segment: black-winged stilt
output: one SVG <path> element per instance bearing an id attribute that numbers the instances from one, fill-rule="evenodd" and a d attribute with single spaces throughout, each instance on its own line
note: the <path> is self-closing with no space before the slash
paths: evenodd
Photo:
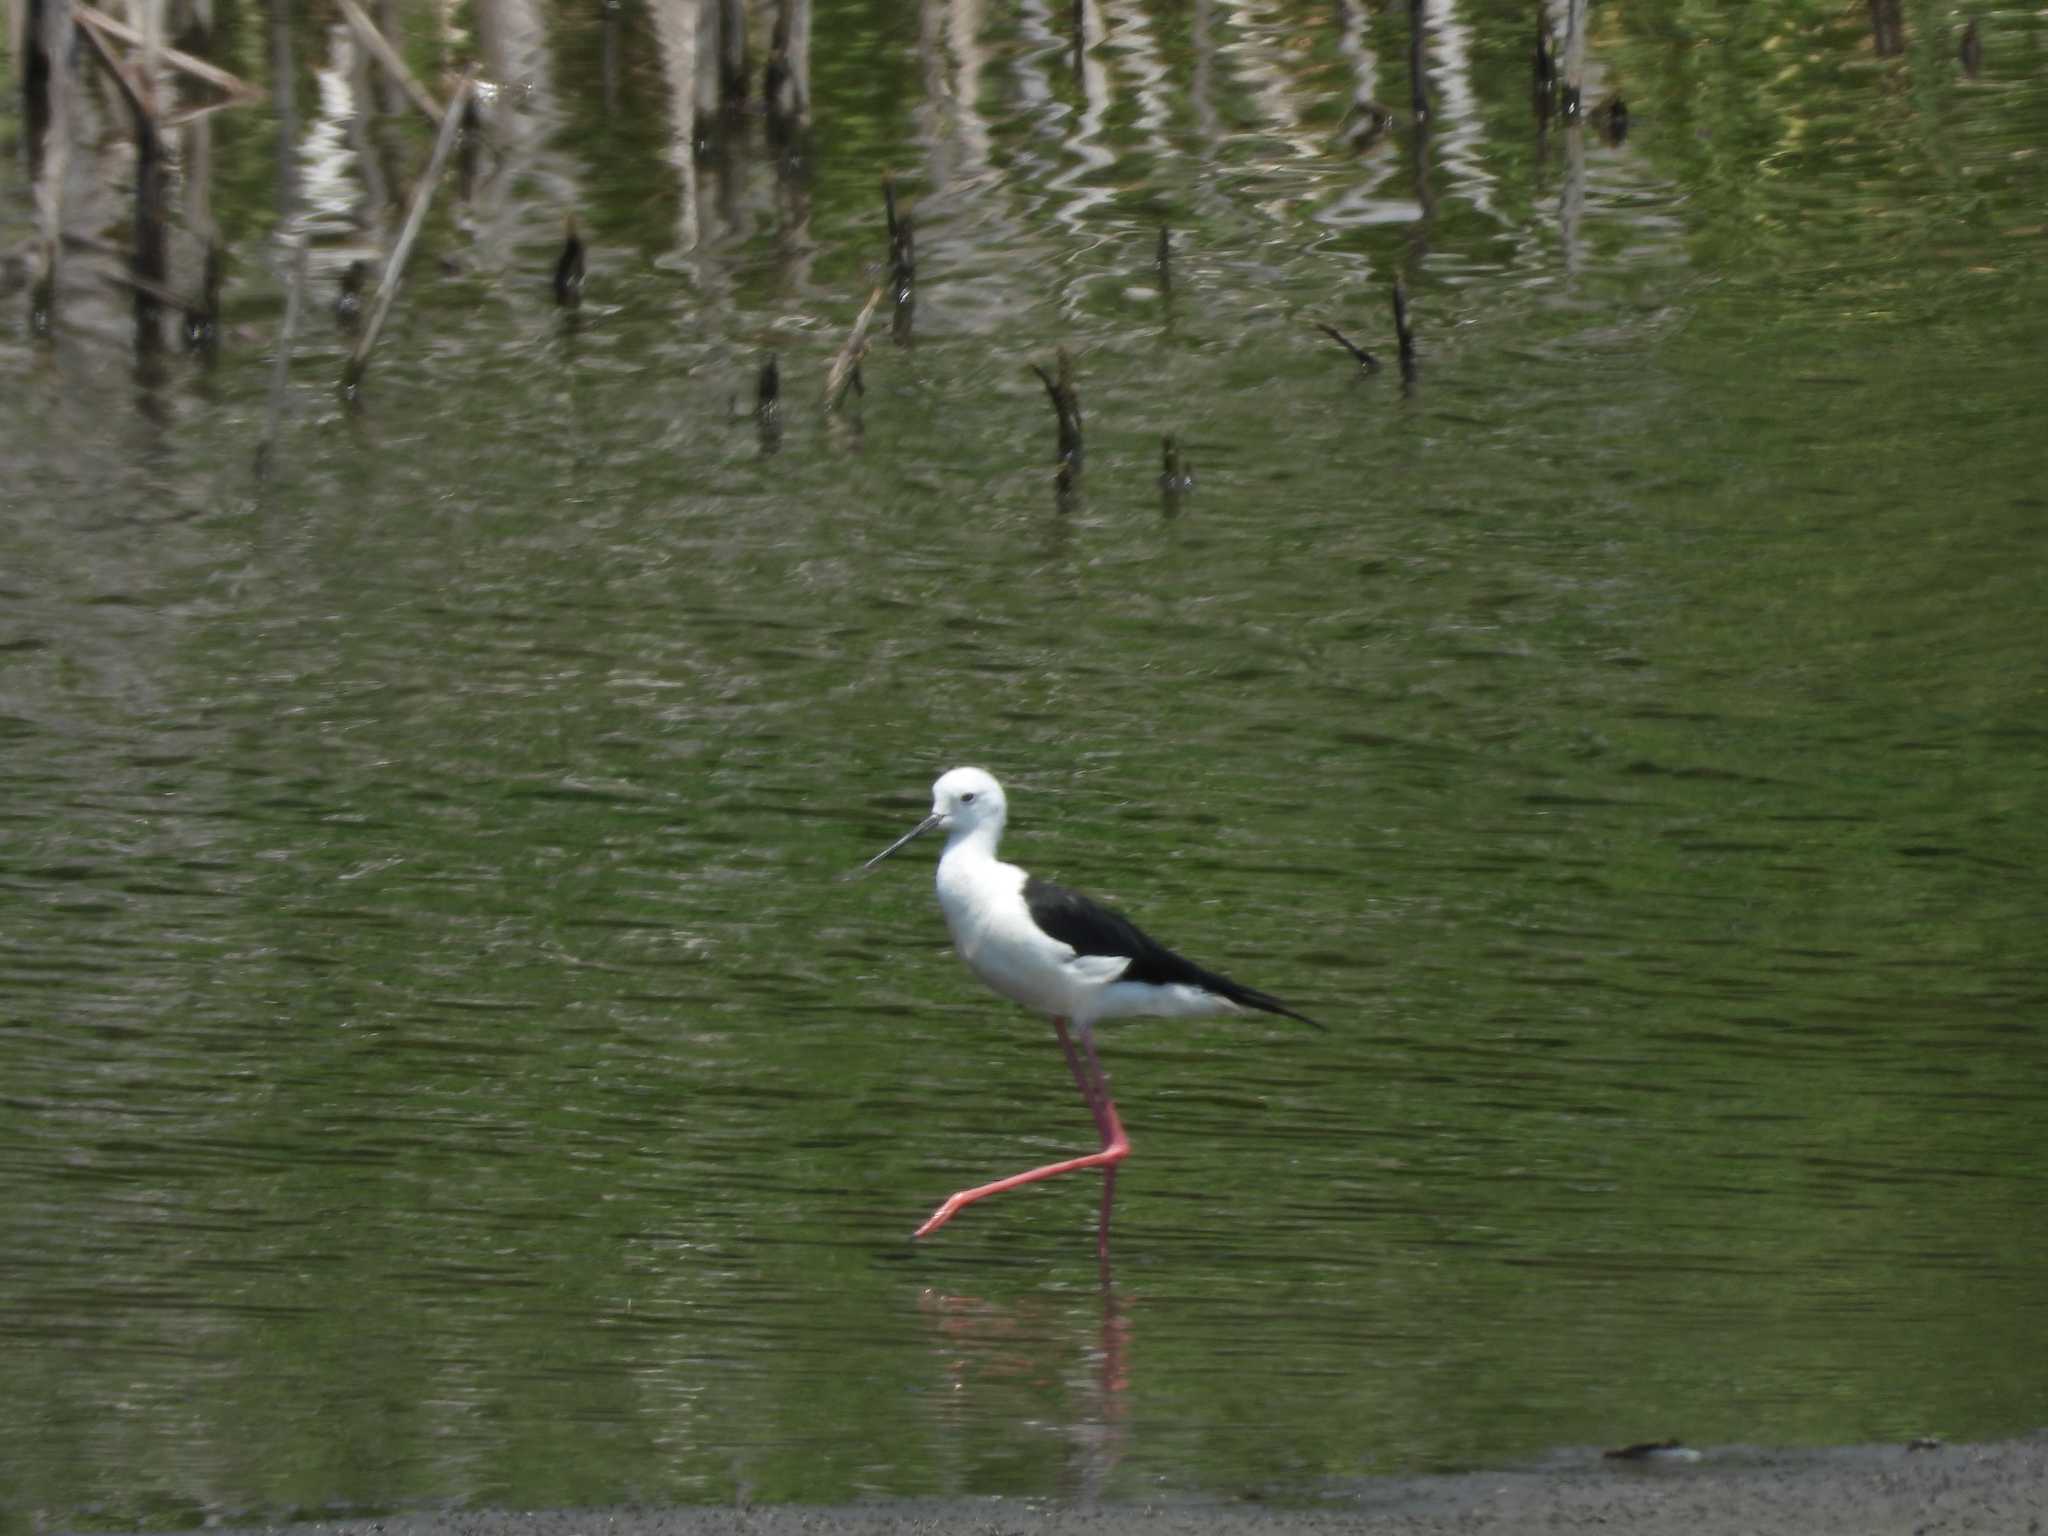
<path id="1" fill-rule="evenodd" d="M 1116 1168 L 1131 1150 L 1093 1044 L 1093 1024 L 1103 1019 L 1131 1016 L 1199 1017 L 1239 1011 L 1265 1011 L 1322 1027 L 1274 997 L 1196 965 L 1149 937 L 1125 917 L 1087 897 L 1037 877 L 996 857 L 1008 807 L 1000 783 L 980 768 L 960 766 L 935 781 L 931 815 L 864 865 L 869 869 L 923 833 L 940 828 L 948 835 L 936 872 L 939 902 L 960 955 L 972 971 L 995 992 L 1051 1018 L 1070 1068 L 1102 1136 L 1100 1150 L 954 1193 L 913 1235 L 928 1236 L 968 1205 L 1000 1192 L 1069 1172 L 1100 1168 L 1105 1172 L 1098 1245 L 1105 1261 Z M 1079 1052 L 1067 1028 L 1070 1022 L 1079 1038 Z"/>

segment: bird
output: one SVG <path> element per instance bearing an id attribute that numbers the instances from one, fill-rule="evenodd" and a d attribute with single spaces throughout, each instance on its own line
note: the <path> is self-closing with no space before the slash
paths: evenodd
<path id="1" fill-rule="evenodd" d="M 1130 1016 L 1201 1017 L 1250 1011 L 1281 1015 L 1323 1030 L 1322 1025 L 1272 995 L 1206 969 L 1152 939 L 1123 914 L 1076 891 L 1035 876 L 997 856 L 1009 809 L 1002 785 L 981 767 L 953 767 L 935 781 L 930 815 L 861 867 L 868 871 L 922 835 L 938 829 L 947 835 L 936 873 L 937 898 L 958 952 L 972 973 L 997 994 L 1050 1018 L 1076 1083 L 1101 1135 L 1100 1149 L 953 1193 L 912 1236 L 928 1237 L 969 1205 L 1005 1191 L 1064 1174 L 1099 1168 L 1104 1176 L 1097 1251 L 1106 1267 L 1116 1171 L 1131 1149 L 1093 1042 L 1093 1027 L 1102 1020 Z"/>

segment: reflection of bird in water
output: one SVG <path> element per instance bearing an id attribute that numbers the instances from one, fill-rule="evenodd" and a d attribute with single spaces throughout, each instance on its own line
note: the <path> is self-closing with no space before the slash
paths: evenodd
<path id="1" fill-rule="evenodd" d="M 1049 1400 L 1061 1404 L 1055 1427 L 1071 1449 L 1060 1490 L 1062 1498 L 1092 1503 L 1102 1492 L 1126 1451 L 1133 1321 L 1122 1296 L 1105 1282 L 1096 1315 L 1088 1301 L 1071 1295 L 1027 1294 L 1010 1303 L 925 1289 L 918 1298 L 918 1310 L 929 1323 L 947 1391 L 936 1396 L 952 1412 L 964 1401 L 979 1414 L 1004 1414 L 1003 1392 L 1028 1390 L 1036 1412 Z"/>
<path id="2" fill-rule="evenodd" d="M 368 263 L 359 259 L 351 261 L 341 276 L 339 292 L 335 300 L 333 312 L 337 327 L 344 333 L 353 334 L 360 326 L 362 307 L 362 290 Z"/>
<path id="3" fill-rule="evenodd" d="M 585 273 L 585 252 L 575 217 L 572 213 L 565 221 L 565 239 L 553 274 L 553 290 L 558 306 L 568 309 L 579 308 Z"/>
<path id="4" fill-rule="evenodd" d="M 1102 1135 L 1100 1150 L 954 1193 L 913 1235 L 923 1238 L 970 1204 L 995 1194 L 1064 1173 L 1100 1167 L 1105 1175 L 1097 1246 L 1106 1263 L 1115 1171 L 1130 1149 L 1092 1042 L 1093 1025 L 1103 1019 L 1142 1015 L 1190 1018 L 1259 1010 L 1314 1023 L 1276 998 L 1205 969 L 1162 946 L 1120 914 L 1076 892 L 1034 877 L 995 857 L 1008 809 L 1000 783 L 979 767 L 951 769 L 934 784 L 931 815 L 863 867 L 871 867 L 926 831 L 944 829 L 948 839 L 936 872 L 940 904 L 961 957 L 980 979 L 999 994 L 1051 1018 L 1072 1073 Z M 1067 1031 L 1070 1021 L 1079 1037 L 1080 1051 Z"/>

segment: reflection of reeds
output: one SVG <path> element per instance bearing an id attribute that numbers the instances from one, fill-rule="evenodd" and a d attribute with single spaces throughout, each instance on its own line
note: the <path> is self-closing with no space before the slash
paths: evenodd
<path id="1" fill-rule="evenodd" d="M 889 245 L 890 288 L 893 303 L 892 338 L 898 346 L 910 346 L 915 310 L 915 246 L 912 219 L 907 211 L 898 212 L 894 173 L 884 171 L 883 186 Z"/>
<path id="2" fill-rule="evenodd" d="M 333 308 L 334 318 L 338 329 L 345 334 L 354 335 L 359 332 L 362 318 L 362 288 L 368 270 L 366 261 L 359 259 L 350 262 L 342 274 Z"/>
<path id="3" fill-rule="evenodd" d="M 264 99 L 265 91 L 189 52 L 168 46 L 158 46 L 146 73 L 162 67 L 222 92 L 218 100 L 181 106 L 161 114 L 158 125 L 165 129 L 179 126 L 224 108 L 254 103 Z M 86 26 L 89 35 L 99 44 L 124 43 L 132 47 L 147 48 L 145 34 L 88 6 L 76 5 L 72 8 L 77 20 Z"/>
<path id="4" fill-rule="evenodd" d="M 41 180 L 44 152 L 53 118 L 53 83 L 57 75 L 51 66 L 52 56 L 63 56 L 51 47 L 49 34 L 68 24 L 67 8 L 50 0 L 26 0 L 26 4 L 9 7 L 14 27 L 8 42 L 19 72 L 28 173 L 32 183 Z"/>
<path id="5" fill-rule="evenodd" d="M 1464 128 L 1480 133 L 1470 78 L 1471 10 L 1435 0 L 1339 0 L 1329 26 L 1340 32 L 1333 80 L 1307 69 L 1294 32 L 1259 10 L 1192 0 L 1185 34 L 1163 34 L 1157 11 L 1129 0 L 1026 0 L 1009 22 L 979 0 L 919 0 L 925 73 L 918 128 L 887 179 L 888 273 L 897 337 L 908 343 L 916 292 L 918 235 L 924 235 L 927 285 L 939 262 L 941 319 L 961 328 L 987 324 L 1020 294 L 985 290 L 1065 282 L 1052 258 L 1073 228 L 1107 204 L 1123 262 L 1142 295 L 1151 256 L 1168 335 L 1175 323 L 1172 295 L 1189 284 L 1210 288 L 1208 260 L 1177 263 L 1174 230 L 1206 237 L 1217 206 L 1263 199 L 1272 184 L 1263 150 L 1239 172 L 1210 98 L 1221 76 L 1232 120 L 1311 162 L 1286 185 L 1306 189 L 1315 215 L 1332 225 L 1415 231 L 1402 271 L 1423 272 L 1435 198 L 1461 192 L 1485 210 L 1483 189 L 1495 174 L 1450 154 Z M 292 230 L 304 176 L 305 199 L 330 217 L 307 231 L 314 292 L 329 300 L 344 264 L 373 245 L 389 251 L 364 286 L 362 320 L 346 343 L 348 378 L 359 383 L 405 277 L 428 197 L 442 196 L 435 168 L 401 197 L 420 140 L 405 120 L 414 111 L 434 125 L 437 153 L 451 131 L 445 106 L 455 68 L 470 64 L 478 85 L 461 99 L 451 154 L 483 143 L 480 198 L 491 205 L 462 221 L 481 272 L 524 269 L 536 300 L 542 265 L 552 262 L 555 303 L 578 305 L 586 255 L 574 225 L 564 233 L 543 210 L 575 207 L 623 246 L 607 190 L 576 184 L 588 169 L 582 146 L 549 113 L 553 87 L 525 69 L 528 30 L 544 54 L 555 14 L 530 0 L 479 0 L 467 40 L 447 12 L 429 13 L 384 0 L 337 0 L 317 38 L 301 35 L 295 50 L 286 0 L 266 0 L 270 85 L 276 95 L 280 229 Z M 751 222 L 768 195 L 748 178 L 771 162 L 777 175 L 773 231 L 785 293 L 809 297 L 812 254 L 831 247 L 808 231 L 813 173 L 807 138 L 792 149 L 778 138 L 809 112 L 810 0 L 754 0 L 753 56 L 745 46 L 743 0 L 596 0 L 587 93 L 620 91 L 621 56 L 639 28 L 659 52 L 666 99 L 651 110 L 669 129 L 679 217 L 663 244 L 700 254 L 678 267 L 714 302 L 732 291 L 733 252 L 760 245 Z M 181 211 L 191 240 L 163 228 L 165 186 L 187 185 L 205 156 L 151 135 L 147 108 L 136 115 L 134 252 L 137 333 L 148 344 L 165 296 L 187 313 L 195 341 L 214 336 L 219 274 L 239 277 L 261 265 L 279 268 L 272 293 L 299 249 L 289 235 L 265 263 L 239 245 L 210 256 L 212 225 L 194 203 Z M 1533 55 L 1526 10 L 1503 16 L 1508 75 L 1529 59 L 1540 91 L 1560 81 L 1569 36 L 1583 53 L 1583 0 L 1538 0 Z M 196 55 L 161 47 L 159 136 L 172 121 L 262 93 Z M 331 64 L 317 76 L 328 98 L 320 122 L 358 125 L 323 153 L 294 148 L 292 82 L 320 46 Z M 115 78 L 145 34 L 78 5 L 78 26 Z M 982 86 L 981 73 L 993 57 L 1017 87 L 1017 153 L 992 157 L 988 113 L 1004 111 L 1014 95 Z M 1069 380 L 1047 385 L 1059 422 L 1059 462 L 1070 480 L 1079 471 L 1084 431 Z M 833 365 L 827 401 L 835 409 L 855 383 L 871 333 L 866 311 Z M 764 131 L 752 118 L 717 118 L 755 71 Z M 1410 104 L 1427 131 L 1400 104 L 1398 56 L 1383 70 L 1378 49 L 1407 50 Z M 1140 193 L 1118 156 L 1150 153 L 1156 174 Z M 65 0 L 17 0 L 48 32 Z M 1323 329 L 1369 371 L 1383 361 L 1333 327 Z M 1333 135 L 1359 151 L 1358 171 L 1330 165 Z M 1399 186 L 1382 186 L 1402 175 L 1402 151 L 1413 155 L 1413 205 Z M 1004 256 L 982 269 L 959 253 L 1001 248 Z M 1418 373 L 1412 337 L 1404 338 L 1404 377 Z M 1303 199 L 1295 189 L 1270 205 L 1278 216 Z M 1051 195 L 1035 200 L 1012 195 L 1032 180 Z M 1077 285 L 1060 295 L 1077 310 L 1087 299 Z M 489 137 L 461 132 L 481 112 Z"/>
<path id="6" fill-rule="evenodd" d="M 1418 123 L 1425 121 L 1429 115 L 1430 105 L 1425 68 L 1426 0 L 1409 0 L 1409 64 L 1412 114 Z"/>
<path id="7" fill-rule="evenodd" d="M 744 0 L 715 0 L 718 19 L 718 43 L 716 58 L 719 110 L 724 114 L 735 113 L 743 106 L 747 95 L 747 33 Z"/>
<path id="8" fill-rule="evenodd" d="M 1565 24 L 1561 68 L 1562 87 L 1560 99 L 1561 115 L 1568 121 L 1576 121 L 1580 115 L 1585 63 L 1585 22 L 1586 0 L 1565 0 Z"/>
<path id="9" fill-rule="evenodd" d="M 1603 140 L 1611 145 L 1618 146 L 1625 142 L 1629 131 L 1630 119 L 1625 101 L 1618 95 L 1613 95 L 1604 102 L 1595 116 L 1595 125 Z"/>
<path id="10" fill-rule="evenodd" d="M 1162 494 L 1162 512 L 1167 517 L 1176 516 L 1182 510 L 1186 493 L 1193 486 L 1193 476 L 1186 471 L 1176 436 L 1169 433 L 1162 436 L 1162 470 L 1158 481 Z"/>
<path id="11" fill-rule="evenodd" d="M 1555 107 L 1558 85 L 1558 62 L 1555 45 L 1547 17 L 1539 3 L 1536 14 L 1532 67 L 1532 94 L 1538 121 L 1547 122 Z"/>
<path id="12" fill-rule="evenodd" d="M 1348 352 L 1364 372 L 1376 372 L 1380 365 L 1375 356 L 1357 345 L 1335 328 L 1325 323 L 1317 322 L 1317 329 L 1336 342 Z"/>
<path id="13" fill-rule="evenodd" d="M 810 56 L 811 0 L 779 0 L 763 77 L 763 104 L 768 117 L 771 139 L 779 145 L 788 143 L 808 127 L 810 116 Z"/>
<path id="14" fill-rule="evenodd" d="M 771 456 L 780 450 L 782 432 L 778 357 L 769 352 L 762 364 L 757 377 L 755 415 L 760 446 L 764 456 Z"/>
<path id="15" fill-rule="evenodd" d="M 81 31 L 108 77 L 114 81 L 131 114 L 135 151 L 132 267 L 136 348 L 139 354 L 153 353 L 161 347 L 160 313 L 167 275 L 166 180 L 163 145 L 149 67 L 159 31 L 160 11 L 153 5 L 147 14 L 150 23 L 142 34 L 144 61 L 140 70 L 124 60 L 101 29 L 88 23 Z M 87 8 L 79 7 L 82 22 Z"/>
<path id="16" fill-rule="evenodd" d="M 438 182 L 467 113 L 474 91 L 474 76 L 465 76 L 458 84 L 443 113 L 440 130 L 428 162 L 414 190 L 402 230 L 385 265 L 368 322 L 352 354 L 344 376 L 344 389 L 352 394 L 360 384 L 370 356 L 399 289 L 409 254 L 422 226 Z"/>
<path id="17" fill-rule="evenodd" d="M 208 244 L 203 262 L 201 288 L 196 298 L 185 303 L 184 339 L 188 349 L 198 351 L 211 360 L 218 349 L 220 292 L 224 273 L 224 256 L 218 239 Z"/>
<path id="18" fill-rule="evenodd" d="M 269 41 L 269 67 L 274 89 L 275 153 L 277 168 L 277 209 L 280 221 L 289 221 L 298 207 L 298 180 L 295 160 L 298 138 L 291 37 L 289 0 L 266 0 Z"/>
<path id="19" fill-rule="evenodd" d="M 866 333 L 883 294 L 883 285 L 876 285 L 829 370 L 824 395 L 824 408 L 829 413 L 837 410 L 849 385 L 859 388 L 859 364 L 866 351 Z"/>
<path id="20" fill-rule="evenodd" d="M 295 234 L 290 247 L 290 260 L 285 311 L 276 346 L 264 430 L 254 456 L 254 472 L 259 481 L 267 478 L 271 465 L 275 442 L 282 422 L 290 357 L 302 308 L 307 269 L 307 241 L 301 230 Z"/>
<path id="21" fill-rule="evenodd" d="M 1404 386 L 1412 386 L 1417 379 L 1418 365 L 1413 332 L 1410 325 L 1407 296 L 1404 285 L 1397 278 L 1392 289 L 1392 306 L 1398 340 L 1400 368 Z"/>
<path id="22" fill-rule="evenodd" d="M 438 127 L 442 118 L 442 109 L 414 76 L 384 35 L 354 0 L 336 0 L 342 13 L 358 38 L 392 81 L 403 91 L 407 98 L 429 123 Z"/>
<path id="23" fill-rule="evenodd" d="M 1030 365 L 1043 384 L 1056 413 L 1058 434 L 1057 441 L 1058 487 L 1062 495 L 1070 491 L 1081 470 L 1083 454 L 1083 430 L 1082 413 L 1074 383 L 1072 357 L 1064 346 L 1057 349 L 1055 373 L 1051 374 L 1035 362 Z"/>
<path id="24" fill-rule="evenodd" d="M 652 0 L 651 11 L 668 94 L 671 117 L 668 155 L 680 181 L 677 245 L 686 250 L 696 247 L 700 236 L 699 195 L 696 143 L 700 4 L 695 0 Z"/>
<path id="25" fill-rule="evenodd" d="M 25 14 L 15 48 L 24 58 L 24 112 L 35 182 L 42 261 L 31 295 L 31 329 L 41 336 L 53 333 L 59 254 L 67 238 L 62 219 L 63 187 L 68 156 L 70 68 L 51 66 L 70 57 L 73 38 L 82 41 L 125 107 L 133 142 L 131 240 L 127 269 L 116 276 L 133 294 L 135 344 L 139 355 L 153 354 L 162 347 L 162 310 L 183 310 L 187 341 L 210 352 L 217 335 L 218 298 L 225 263 L 210 208 L 211 158 L 206 116 L 217 110 L 261 99 L 263 92 L 182 49 L 164 46 L 162 0 L 142 6 L 138 28 L 84 5 L 38 4 Z M 196 290 L 180 296 L 169 281 L 169 200 L 171 147 L 164 136 L 177 127 L 187 132 L 183 171 L 190 228 L 206 252 Z M 187 104 L 159 97 L 158 82 L 165 79 L 195 82 L 216 96 Z"/>

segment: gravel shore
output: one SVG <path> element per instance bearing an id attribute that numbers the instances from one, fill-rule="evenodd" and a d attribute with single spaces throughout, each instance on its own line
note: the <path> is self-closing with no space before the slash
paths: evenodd
<path id="1" fill-rule="evenodd" d="M 2048 1432 L 1990 1445 L 1879 1446 L 1807 1451 L 1707 1449 L 1699 1457 L 1620 1461 L 1589 1451 L 1518 1470 L 1364 1481 L 1313 1510 L 1192 1502 L 1078 1507 L 1036 1500 L 905 1501 L 847 1506 L 428 1512 L 361 1520 L 244 1528 L 302 1536 L 958 1536 L 1309 1536 L 1402 1533 L 1418 1536 L 1605 1531 L 1641 1536 L 1916 1536 L 1966 1532 L 2035 1536 L 2048 1532 Z"/>

